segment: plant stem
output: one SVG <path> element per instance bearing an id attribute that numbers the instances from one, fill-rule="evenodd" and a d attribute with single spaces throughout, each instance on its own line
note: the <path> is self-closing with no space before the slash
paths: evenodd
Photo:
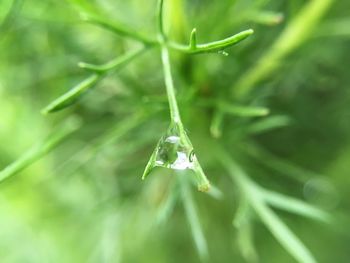
<path id="1" fill-rule="evenodd" d="M 164 0 L 159 0 L 158 5 L 158 24 L 159 44 L 161 48 L 161 56 L 163 67 L 166 88 L 169 104 L 170 111 L 171 123 L 179 128 L 179 131 L 182 141 L 186 146 L 184 147 L 193 148 L 193 147 L 187 135 L 182 122 L 176 97 L 174 84 L 172 76 L 171 69 L 169 54 L 164 28 L 163 13 Z M 194 170 L 197 178 L 198 184 L 198 189 L 201 191 L 206 192 L 210 189 L 210 184 L 203 171 L 198 161 L 196 161 L 195 169 Z M 146 167 L 146 171 L 148 170 Z"/>
<path id="2" fill-rule="evenodd" d="M 159 38 L 162 45 L 162 41 L 163 43 L 165 39 L 164 22 L 164 4 L 164 0 L 159 0 L 158 3 L 157 17 L 158 19 L 158 30 Z"/>
<path id="3" fill-rule="evenodd" d="M 169 102 L 170 112 L 172 122 L 176 123 L 181 125 L 181 119 L 179 110 L 176 98 L 174 85 L 172 77 L 171 70 L 169 55 L 169 51 L 165 45 L 162 45 L 161 49 L 161 53 L 163 66 L 165 81 L 166 89 Z"/>
<path id="4" fill-rule="evenodd" d="M 112 21 L 105 20 L 95 16 L 89 15 L 85 15 L 83 18 L 84 21 L 91 23 L 106 29 L 115 33 L 122 36 L 128 37 L 143 43 L 146 45 L 153 45 L 157 44 L 157 41 L 147 36 L 145 36 L 139 33 L 125 25 Z"/>
<path id="5" fill-rule="evenodd" d="M 96 65 L 82 62 L 78 63 L 79 67 L 93 71 L 97 73 L 102 74 L 107 73 L 113 70 L 115 70 L 127 64 L 133 60 L 138 57 L 148 49 L 148 46 L 144 46 L 142 47 L 134 50 L 120 57 L 118 57 L 104 64 L 100 65 Z"/>
<path id="6" fill-rule="evenodd" d="M 182 124 L 179 110 L 176 98 L 174 84 L 171 71 L 171 68 L 168 48 L 166 44 L 166 38 L 164 29 L 163 12 L 164 0 L 159 0 L 158 7 L 158 20 L 159 40 L 161 48 L 161 55 L 164 73 L 165 82 L 170 109 L 171 121 L 179 125 L 182 130 Z"/>

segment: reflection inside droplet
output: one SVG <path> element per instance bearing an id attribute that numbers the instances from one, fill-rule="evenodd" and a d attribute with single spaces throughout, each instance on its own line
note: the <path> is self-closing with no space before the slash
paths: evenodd
<path id="1" fill-rule="evenodd" d="M 183 143 L 181 139 L 178 135 L 166 134 L 160 141 L 158 145 L 158 150 L 156 158 L 155 165 L 158 166 L 177 170 L 194 169 L 194 163 L 193 163 L 195 156 L 192 148 L 186 147 L 184 141 Z"/>

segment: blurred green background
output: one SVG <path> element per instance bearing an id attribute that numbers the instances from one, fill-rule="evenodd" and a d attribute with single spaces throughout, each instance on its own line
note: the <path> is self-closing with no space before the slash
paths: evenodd
<path id="1" fill-rule="evenodd" d="M 168 126 L 168 110 L 159 50 L 155 48 L 142 55 L 117 73 L 109 75 L 75 105 L 59 113 L 46 116 L 39 114 L 42 108 L 90 74 L 76 66 L 78 62 L 104 63 L 139 46 L 137 42 L 81 20 L 79 12 L 89 10 L 111 21 L 119 22 L 150 36 L 156 36 L 156 0 L 98 0 L 84 1 L 0 0 L 0 170 L 15 161 L 33 146 L 71 121 L 80 123 L 80 128 L 65 138 L 53 151 L 14 176 L 0 184 L 0 262 L 255 262 L 297 262 L 283 248 L 255 215 L 248 216 L 258 257 L 246 255 L 244 247 L 252 250 L 250 243 L 246 247 L 232 221 L 240 201 L 240 190 L 217 160 L 211 144 L 222 145 L 231 153 L 254 181 L 269 189 L 302 199 L 330 213 L 333 217 L 332 223 L 321 223 L 279 210 L 278 215 L 303 242 L 319 262 L 350 262 L 350 222 L 349 168 L 350 160 L 350 2 L 346 0 L 281 1 L 273 0 L 166 0 L 166 15 L 169 38 L 187 44 L 192 28 L 197 27 L 199 43 L 218 40 L 249 28 L 256 32 L 253 36 L 227 51 L 230 55 L 208 54 L 191 56 L 171 50 L 172 67 L 180 110 L 187 130 L 206 175 L 215 187 L 211 194 L 199 193 L 193 186 L 182 191 L 179 177 L 193 177 L 192 173 L 180 174 L 161 168 L 155 170 L 146 181 L 141 181 L 142 172 L 155 145 Z M 216 125 L 217 108 L 201 104 L 202 99 L 211 99 L 270 108 L 269 116 L 249 118 L 226 113 Z M 231 92 L 245 85 L 250 88 L 243 100 L 229 99 Z M 151 112 L 146 116 L 139 117 L 138 112 Z"/>

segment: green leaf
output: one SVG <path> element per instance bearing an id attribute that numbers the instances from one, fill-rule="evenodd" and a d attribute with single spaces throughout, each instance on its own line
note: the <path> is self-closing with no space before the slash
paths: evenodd
<path id="1" fill-rule="evenodd" d="M 194 28 L 191 33 L 190 38 L 190 45 L 189 45 L 191 50 L 195 50 L 197 47 L 197 37 L 196 28 Z"/>
<path id="2" fill-rule="evenodd" d="M 238 246 L 242 255 L 246 260 L 248 262 L 249 262 L 253 263 L 258 262 L 258 255 L 256 249 L 254 245 L 252 224 L 249 219 L 248 221 L 239 228 L 237 230 L 237 236 Z"/>
<path id="3" fill-rule="evenodd" d="M 245 145 L 244 149 L 247 153 L 253 157 L 262 164 L 282 174 L 290 177 L 303 183 L 305 183 L 309 179 L 314 177 L 318 177 L 323 176 L 319 174 L 299 167 L 284 160 L 264 149 L 258 145 L 250 143 L 249 145 Z"/>
<path id="4" fill-rule="evenodd" d="M 215 138 L 219 138 L 222 136 L 223 124 L 224 119 L 225 115 L 221 110 L 217 109 L 214 113 L 214 114 L 211 121 L 210 130 L 211 135 Z"/>
<path id="5" fill-rule="evenodd" d="M 224 150 L 217 148 L 217 156 L 221 162 L 227 169 L 230 173 L 232 177 L 246 196 L 250 205 L 260 219 L 270 231 L 280 244 L 300 263 L 316 263 L 316 261 L 310 252 L 296 236 L 275 214 L 272 209 L 269 208 L 265 202 L 264 197 L 264 190 L 248 177 L 244 171 Z"/>
<path id="6" fill-rule="evenodd" d="M 241 198 L 239 205 L 232 224 L 237 230 L 237 240 L 239 249 L 243 257 L 249 262 L 258 262 L 258 255 L 254 245 L 253 238 L 252 212 L 253 212 L 251 207 L 249 204 L 248 199 L 244 196 L 244 192 Z"/>
<path id="7" fill-rule="evenodd" d="M 157 145 L 150 158 L 146 166 L 142 176 L 142 180 L 145 180 L 147 176 L 151 173 L 153 169 L 157 166 L 156 163 L 157 155 L 158 157 L 159 146 Z"/>
<path id="8" fill-rule="evenodd" d="M 202 192 L 207 192 L 209 191 L 211 187 L 210 183 L 205 174 L 196 157 L 194 155 L 194 167 L 193 169 L 197 178 L 198 190 Z"/>
<path id="9" fill-rule="evenodd" d="M 251 208 L 249 204 L 248 199 L 244 196 L 243 196 L 240 201 L 239 205 L 232 223 L 234 227 L 235 227 L 238 229 L 244 224 L 247 218 L 251 216 Z"/>
<path id="10" fill-rule="evenodd" d="M 277 115 L 279 116 L 272 116 L 256 121 L 247 128 L 247 133 L 252 134 L 260 134 L 266 132 L 283 127 L 290 125 L 292 122 L 290 118 L 286 116 L 280 115 L 282 116 Z"/>
<path id="11" fill-rule="evenodd" d="M 307 217 L 313 219 L 325 222 L 330 222 L 330 216 L 325 212 L 315 207 L 300 200 L 280 194 L 276 192 L 270 191 L 264 191 L 263 196 L 266 202 L 272 206 L 292 213 Z"/>
<path id="12" fill-rule="evenodd" d="M 201 44 L 197 44 L 197 41 L 194 49 L 194 42 L 193 42 L 196 38 L 196 30 L 193 30 L 191 34 L 190 40 L 190 44 L 188 45 L 184 45 L 174 42 L 170 42 L 168 43 L 169 47 L 182 52 L 191 54 L 210 53 L 219 52 L 224 50 L 234 45 L 235 45 L 244 40 L 254 33 L 253 29 L 249 29 L 241 32 L 230 37 L 220 40 L 212 42 Z"/>
<path id="13" fill-rule="evenodd" d="M 349 38 L 350 36 L 350 19 L 346 17 L 347 18 L 339 18 L 331 19 L 322 23 L 315 32 L 314 37 L 336 37 L 334 36 Z"/>
<path id="14" fill-rule="evenodd" d="M 241 117 L 260 117 L 265 116 L 269 114 L 269 109 L 263 107 L 249 106 L 244 106 L 232 104 L 222 101 L 221 101 L 217 103 L 220 109 L 220 110 L 226 113 Z"/>
<path id="15" fill-rule="evenodd" d="M 147 36 L 145 36 L 123 24 L 115 21 L 110 21 L 104 18 L 99 17 L 95 15 L 84 13 L 82 15 L 82 19 L 87 22 L 98 26 L 112 32 L 122 36 L 128 37 L 136 40 L 148 45 L 157 44 L 156 40 L 151 38 Z"/>
<path id="16" fill-rule="evenodd" d="M 316 263 L 316 260 L 310 252 L 304 245 L 285 224 L 276 216 L 272 210 L 268 207 L 260 200 L 255 199 L 252 205 L 257 214 L 265 225 L 270 231 L 272 234 L 278 241 L 298 262 L 303 263 Z"/>
<path id="17" fill-rule="evenodd" d="M 218 51 L 223 50 L 237 44 L 242 41 L 244 40 L 254 33 L 253 29 L 249 29 L 241 32 L 225 39 L 208 43 L 202 44 L 198 44 L 195 51 L 192 51 L 192 53 L 214 52 Z"/>
<path id="18" fill-rule="evenodd" d="M 204 235 L 199 218 L 195 205 L 191 192 L 190 188 L 188 186 L 189 183 L 187 179 L 179 177 L 181 178 L 181 184 L 183 203 L 188 221 L 191 228 L 192 235 L 195 242 L 198 253 L 202 260 L 206 260 L 207 259 L 209 254 L 207 244 L 207 242 Z"/>
<path id="19" fill-rule="evenodd" d="M 93 71 L 97 73 L 106 73 L 107 71 L 116 70 L 124 66 L 135 58 L 142 54 L 142 53 L 147 49 L 143 47 L 138 49 L 137 49 L 126 54 L 120 57 L 114 59 L 102 65 L 96 65 L 82 62 L 78 63 L 79 67 Z"/>
<path id="20" fill-rule="evenodd" d="M 269 26 L 272 26 L 280 24 L 283 20 L 284 19 L 284 15 L 282 13 L 270 11 L 259 11 L 252 14 L 252 20 L 257 23 Z"/>
<path id="21" fill-rule="evenodd" d="M 0 182 L 2 182 L 6 179 L 17 174 L 41 158 L 46 155 L 54 149 L 71 134 L 75 131 L 80 127 L 80 123 L 76 118 L 71 118 L 61 127 L 47 138 L 35 145 L 25 153 L 17 160 L 8 166 L 0 172 Z"/>
<path id="22" fill-rule="evenodd" d="M 157 225 L 158 224 L 164 224 L 170 217 L 174 209 L 179 197 L 179 192 L 177 188 L 174 186 L 177 186 L 177 184 L 173 183 L 170 188 L 169 190 L 166 198 L 159 209 L 156 220 Z"/>
<path id="23" fill-rule="evenodd" d="M 119 69 L 126 65 L 134 59 L 141 55 L 146 49 L 145 47 L 142 47 L 126 54 L 107 63 L 103 65 L 96 65 L 85 63 L 79 63 L 80 67 L 88 69 L 95 72 L 95 73 L 77 85 L 69 91 L 55 100 L 42 110 L 42 113 L 45 114 L 52 113 L 63 109 L 70 106 L 75 103 L 90 89 L 100 80 L 104 77 L 106 73 Z"/>
<path id="24" fill-rule="evenodd" d="M 207 194 L 208 194 L 212 197 L 218 200 L 222 200 L 224 195 L 222 191 L 220 189 L 213 185 L 210 185 L 210 188 L 208 192 L 207 190 Z"/>
<path id="25" fill-rule="evenodd" d="M 80 83 L 74 87 L 69 91 L 55 100 L 42 110 L 42 114 L 47 114 L 55 112 L 63 109 L 69 106 L 70 106 L 79 100 L 83 94 L 90 89 L 93 85 L 97 83 L 101 76 L 97 74 L 93 74 Z"/>

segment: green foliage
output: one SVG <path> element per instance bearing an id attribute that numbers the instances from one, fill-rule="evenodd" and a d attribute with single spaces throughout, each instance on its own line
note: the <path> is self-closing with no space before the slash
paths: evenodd
<path id="1" fill-rule="evenodd" d="M 346 228 L 349 221 L 348 182 L 346 165 L 349 160 L 349 110 L 350 95 L 345 88 L 350 81 L 347 71 L 349 60 L 347 2 L 330 0 L 296 1 L 198 1 L 170 0 L 148 1 L 70 0 L 66 2 L 30 0 L 5 0 L 0 3 L 0 54 L 0 140 L 1 223 L 0 262 L 233 262 L 347 262 L 349 234 Z"/>

